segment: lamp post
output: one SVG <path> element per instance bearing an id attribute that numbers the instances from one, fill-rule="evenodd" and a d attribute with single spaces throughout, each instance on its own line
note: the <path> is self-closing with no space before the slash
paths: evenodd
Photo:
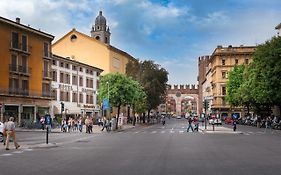
<path id="1" fill-rule="evenodd" d="M 108 120 L 110 117 L 110 107 L 109 103 L 110 105 L 109 100 L 109 83 L 107 80 L 106 84 L 107 82 L 107 93 L 108 103 L 107 116 Z"/>

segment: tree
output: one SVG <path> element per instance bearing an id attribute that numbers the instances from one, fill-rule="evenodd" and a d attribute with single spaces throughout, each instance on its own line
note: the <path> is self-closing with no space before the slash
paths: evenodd
<path id="1" fill-rule="evenodd" d="M 126 76 L 118 73 L 111 73 L 102 77 L 100 82 L 100 86 L 98 91 L 99 97 L 101 101 L 109 96 L 109 102 L 110 106 L 117 107 L 117 116 L 119 116 L 120 112 L 121 106 L 125 106 L 133 103 L 133 99 L 138 102 L 141 101 L 138 95 L 143 95 L 142 89 L 137 82 Z M 116 129 L 118 128 L 118 119 L 117 117 Z"/>
<path id="2" fill-rule="evenodd" d="M 126 74 L 136 80 L 140 82 L 140 83 L 144 88 L 145 93 L 146 91 L 147 97 L 147 107 L 148 115 L 149 115 L 151 110 L 156 108 L 159 105 L 164 102 L 166 94 L 166 90 L 168 78 L 168 73 L 165 69 L 160 67 L 160 65 L 156 64 L 152 61 L 150 60 L 146 60 L 142 62 L 137 60 L 138 61 L 133 61 L 128 63 L 126 67 Z"/>
<path id="3" fill-rule="evenodd" d="M 253 62 L 251 66 L 250 74 L 251 78 L 249 81 L 251 81 L 251 88 L 253 97 L 256 103 L 260 104 L 264 106 L 269 106 L 278 105 L 280 110 L 281 104 L 281 83 L 280 79 L 281 71 L 281 37 L 273 37 L 271 40 L 267 41 L 263 44 L 258 46 L 253 56 Z"/>

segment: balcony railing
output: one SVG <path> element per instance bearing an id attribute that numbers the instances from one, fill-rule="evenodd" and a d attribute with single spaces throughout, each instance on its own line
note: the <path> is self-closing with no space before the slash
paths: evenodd
<path id="1" fill-rule="evenodd" d="M 9 90 L 9 94 L 14 95 L 28 96 L 29 94 L 29 90 L 27 89 L 11 88 Z"/>
<path id="2" fill-rule="evenodd" d="M 21 43 L 13 43 L 11 40 L 11 45 L 10 45 L 12 50 L 19 51 L 24 53 L 29 54 L 31 53 L 32 47 L 29 45 Z"/>
<path id="3" fill-rule="evenodd" d="M 35 98 L 34 97 L 38 98 L 42 97 L 47 98 L 45 97 L 50 98 L 54 98 L 54 95 L 49 91 L 50 92 L 34 91 L 29 90 L 31 89 L 14 88 L 0 88 L 0 95 L 7 95 L 16 96 L 27 97 L 31 97 Z"/>
<path id="4" fill-rule="evenodd" d="M 9 68 L 10 72 L 18 73 L 21 74 L 30 75 L 31 73 L 31 68 L 29 67 L 18 65 L 9 65 Z"/>

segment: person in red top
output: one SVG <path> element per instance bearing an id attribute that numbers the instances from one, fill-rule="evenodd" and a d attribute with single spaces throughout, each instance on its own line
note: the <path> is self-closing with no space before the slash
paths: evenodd
<path id="1" fill-rule="evenodd" d="M 194 126 L 194 131 L 197 131 L 198 133 L 199 129 L 199 121 L 197 117 L 195 117 L 193 118 Z"/>

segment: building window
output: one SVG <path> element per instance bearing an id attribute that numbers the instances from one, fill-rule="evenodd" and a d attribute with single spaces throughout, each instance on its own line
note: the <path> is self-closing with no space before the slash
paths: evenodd
<path id="1" fill-rule="evenodd" d="M 67 62 L 65 65 L 65 68 L 69 69 L 69 64 Z"/>
<path id="2" fill-rule="evenodd" d="M 72 75 L 72 85 L 77 85 L 77 80 L 78 80 L 76 75 Z"/>
<path id="3" fill-rule="evenodd" d="M 81 76 L 79 76 L 79 86 L 83 86 L 83 77 Z"/>
<path id="4" fill-rule="evenodd" d="M 65 92 L 66 97 L 65 100 L 66 101 L 70 101 L 70 93 L 69 92 Z"/>
<path id="5" fill-rule="evenodd" d="M 52 64 L 56 66 L 56 60 L 52 60 Z"/>
<path id="6" fill-rule="evenodd" d="M 75 42 L 77 40 L 77 36 L 73 34 L 72 36 L 71 34 L 71 39 L 70 37 L 71 42 Z"/>
<path id="7" fill-rule="evenodd" d="M 23 95 L 28 95 L 29 89 L 29 84 L 28 80 L 22 80 L 22 89 Z"/>
<path id="8" fill-rule="evenodd" d="M 93 104 L 93 96 L 92 95 L 88 95 L 87 93 L 86 98 L 86 103 L 89 104 Z"/>
<path id="9" fill-rule="evenodd" d="M 48 76 L 49 72 L 49 62 L 48 61 L 44 61 L 43 74 L 44 77 L 50 77 Z"/>
<path id="10" fill-rule="evenodd" d="M 52 79 L 53 81 L 57 81 L 57 73 L 58 72 L 54 71 L 52 73 Z"/>
<path id="11" fill-rule="evenodd" d="M 70 75 L 69 74 L 65 74 L 65 78 L 66 78 L 65 82 L 66 84 L 70 84 Z"/>
<path id="12" fill-rule="evenodd" d="M 13 54 L 11 56 L 11 70 L 13 71 L 17 71 L 17 55 Z"/>
<path id="13" fill-rule="evenodd" d="M 60 67 L 64 67 L 64 63 L 62 62 L 60 62 Z"/>
<path id="14" fill-rule="evenodd" d="M 60 101 L 65 101 L 64 95 L 64 91 L 60 91 Z"/>
<path id="15" fill-rule="evenodd" d="M 238 59 L 235 59 L 235 65 L 238 65 Z"/>
<path id="16" fill-rule="evenodd" d="M 49 43 L 45 42 L 44 43 L 44 55 L 43 53 L 44 57 L 49 57 L 50 56 L 49 51 Z"/>
<path id="17" fill-rule="evenodd" d="M 64 83 L 64 73 L 62 71 L 60 74 L 60 83 Z"/>
<path id="18" fill-rule="evenodd" d="M 89 70 L 87 68 L 86 71 L 87 75 L 89 72 Z"/>
<path id="19" fill-rule="evenodd" d="M 113 66 L 118 69 L 120 68 L 120 60 L 116 58 L 113 58 Z"/>
<path id="20" fill-rule="evenodd" d="M 26 55 L 22 55 L 22 57 L 20 58 L 22 58 L 21 62 L 22 70 L 23 73 L 28 73 L 28 71 L 27 66 L 28 68 L 27 63 L 27 56 Z"/>
<path id="21" fill-rule="evenodd" d="M 53 91 L 52 89 L 52 97 L 55 99 L 53 100 L 57 100 L 57 92 L 55 88 Z"/>
<path id="22" fill-rule="evenodd" d="M 72 70 L 76 71 L 77 69 L 78 68 L 74 65 L 72 65 Z"/>
<path id="23" fill-rule="evenodd" d="M 228 78 L 226 76 L 226 72 L 222 72 L 222 79 Z"/>
<path id="24" fill-rule="evenodd" d="M 83 94 L 81 92 L 79 95 L 79 103 L 83 103 Z"/>
<path id="25" fill-rule="evenodd" d="M 16 32 L 12 32 L 12 48 L 18 49 L 19 47 L 19 34 Z"/>
<path id="26" fill-rule="evenodd" d="M 97 74 L 98 77 L 100 74 L 100 72 L 95 73 Z"/>
<path id="27" fill-rule="evenodd" d="M 96 89 L 99 89 L 99 81 L 98 79 L 96 83 L 98 83 L 96 85 Z"/>
<path id="28" fill-rule="evenodd" d="M 245 64 L 249 64 L 249 59 L 245 59 Z"/>
<path id="29" fill-rule="evenodd" d="M 50 91 L 50 84 L 48 83 L 43 83 L 42 86 L 42 95 L 45 97 L 50 97 L 51 96 Z"/>
<path id="30" fill-rule="evenodd" d="M 10 78 L 9 81 L 9 92 L 12 94 L 18 93 L 19 89 L 19 80 L 15 78 Z"/>
<path id="31" fill-rule="evenodd" d="M 78 93 L 74 92 L 72 94 L 72 102 L 77 102 L 78 98 L 77 100 L 77 94 Z"/>
<path id="32" fill-rule="evenodd" d="M 81 66 L 79 70 L 81 71 L 79 72 L 83 72 L 83 68 Z"/>
<path id="33" fill-rule="evenodd" d="M 226 95 L 226 87 L 224 85 L 222 88 L 222 95 Z"/>
<path id="34" fill-rule="evenodd" d="M 222 65 L 225 65 L 225 59 L 222 59 Z"/>
<path id="35" fill-rule="evenodd" d="M 26 35 L 22 35 L 22 49 L 23 51 L 27 51 L 27 36 Z"/>
<path id="36" fill-rule="evenodd" d="M 93 75 L 93 71 L 91 69 L 90 71 L 90 75 Z"/>

